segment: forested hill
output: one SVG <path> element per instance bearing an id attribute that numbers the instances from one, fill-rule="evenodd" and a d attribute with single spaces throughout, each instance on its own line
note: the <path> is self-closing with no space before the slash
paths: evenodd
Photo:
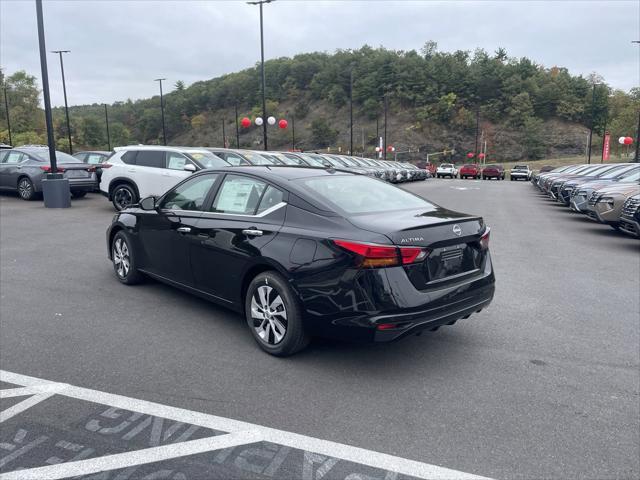
<path id="1" fill-rule="evenodd" d="M 460 156 L 474 150 L 477 118 L 481 138 L 487 141 L 488 156 L 497 161 L 584 153 L 588 129 L 594 112 L 594 151 L 598 151 L 598 144 L 605 121 L 613 136 L 634 135 L 635 120 L 640 103 L 640 89 L 625 92 L 612 90 L 595 74 L 588 78 L 572 75 L 564 68 L 542 66 L 527 58 L 510 58 L 502 48 L 492 54 L 483 50 L 439 52 L 434 42 L 427 42 L 421 51 L 397 51 L 370 47 L 326 53 L 308 53 L 266 62 L 267 106 L 269 115 L 289 120 L 288 130 L 269 127 L 270 148 L 291 148 L 292 119 L 295 123 L 296 147 L 304 150 L 327 148 L 347 150 L 349 145 L 348 110 L 350 76 L 353 71 L 354 127 L 354 150 L 372 152 L 376 144 L 376 132 L 383 136 L 383 97 L 388 101 L 387 144 L 396 146 L 396 151 L 421 151 L 413 156 L 454 147 Z M 240 117 L 254 118 L 261 113 L 260 70 L 258 66 L 186 86 L 176 79 L 173 91 L 165 95 L 165 111 L 168 141 L 172 144 L 205 145 L 222 145 L 222 125 L 224 121 L 228 146 L 235 146 L 235 107 L 237 103 Z M 112 145 L 132 143 L 158 143 L 163 139 L 158 96 L 148 99 L 119 102 L 109 106 Z M 71 111 L 73 141 L 83 147 L 104 148 L 106 144 L 103 105 L 74 106 Z M 261 148 L 261 130 L 254 126 L 241 130 L 241 147 Z M 63 111 L 54 111 L 57 139 L 66 138 Z M 41 121 L 31 129 L 42 135 Z M 6 80 L 11 90 L 11 76 Z"/>

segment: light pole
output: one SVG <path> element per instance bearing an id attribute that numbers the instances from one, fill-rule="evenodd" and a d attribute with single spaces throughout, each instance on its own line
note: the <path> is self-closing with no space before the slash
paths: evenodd
<path id="1" fill-rule="evenodd" d="M 384 135 L 383 156 L 384 160 L 386 160 L 387 154 L 387 120 L 388 102 L 387 95 L 385 92 L 384 99 Z"/>
<path id="2" fill-rule="evenodd" d="M 73 155 L 71 133 L 69 115 L 67 98 L 65 77 L 64 70 L 63 59 L 62 54 L 71 52 L 68 50 L 60 50 L 56 51 L 51 52 L 59 55 L 60 64 L 61 68 L 62 79 L 64 99 L 65 105 L 65 110 L 67 129 L 68 135 L 69 149 L 69 153 Z"/>
<path id="3" fill-rule="evenodd" d="M 291 117 L 292 125 L 292 150 L 295 151 L 295 117 L 292 113 Z"/>
<path id="4" fill-rule="evenodd" d="M 10 117 L 10 113 L 7 94 L 7 90 L 6 83 L 3 88 L 4 92 L 5 110 L 6 108 L 7 123 L 9 140 L 9 144 L 13 146 L 11 130 Z"/>
<path id="5" fill-rule="evenodd" d="M 225 120 L 224 116 L 222 119 L 222 132 L 223 144 L 223 148 L 227 148 L 226 139 Z"/>
<path id="6" fill-rule="evenodd" d="M 110 152 L 111 148 L 110 138 L 109 121 L 107 108 L 107 104 L 104 104 L 105 118 L 106 125 L 106 129 L 108 145 L 108 149 Z"/>
<path id="7" fill-rule="evenodd" d="M 588 164 L 592 163 L 591 162 L 591 158 L 592 140 L 594 124 L 595 110 L 595 96 L 597 83 L 593 83 L 592 95 L 591 118 L 590 125 L 588 145 Z"/>
<path id="8" fill-rule="evenodd" d="M 350 112 L 350 145 L 349 154 L 353 156 L 353 65 L 350 71 L 350 87 L 349 100 L 350 106 L 349 104 Z"/>
<path id="9" fill-rule="evenodd" d="M 162 81 L 166 80 L 166 78 L 160 78 L 153 80 L 159 82 L 160 96 L 161 117 L 162 119 L 163 142 L 163 143 L 166 147 L 167 144 L 166 135 L 165 118 L 164 111 L 163 94 L 162 85 Z"/>
<path id="10" fill-rule="evenodd" d="M 50 171 L 42 182 L 42 187 L 44 199 L 44 204 L 46 208 L 66 208 L 71 206 L 70 197 L 69 180 L 63 177 L 63 174 L 58 173 L 52 120 L 48 74 L 42 4 L 42 0 L 36 0 L 36 10 L 42 80 L 43 97 L 44 103 L 48 146 L 50 161 Z"/>
<path id="11" fill-rule="evenodd" d="M 478 104 L 476 107 L 476 128 L 475 139 L 474 158 L 478 159 L 477 158 L 478 154 L 478 146 L 479 126 L 479 116 L 480 108 Z"/>
<path id="12" fill-rule="evenodd" d="M 238 110 L 238 106 L 236 102 L 235 105 L 235 117 L 236 137 L 236 146 L 239 150 L 240 146 L 240 140 L 239 127 Z"/>
<path id="13" fill-rule="evenodd" d="M 263 4 L 270 3 L 275 0 L 261 0 L 257 1 L 246 2 L 250 5 L 259 5 L 260 15 L 260 33 L 261 55 L 261 72 L 262 94 L 263 118 L 263 137 L 264 151 L 268 150 L 267 127 L 266 95 L 266 82 L 264 60 L 264 46 L 263 23 Z"/>
<path id="14" fill-rule="evenodd" d="M 638 113 L 638 123 L 636 136 L 635 143 L 636 141 L 635 151 L 635 155 L 634 162 L 636 163 L 640 162 L 640 110 Z M 636 44 L 640 44 L 640 40 L 630 42 Z"/>

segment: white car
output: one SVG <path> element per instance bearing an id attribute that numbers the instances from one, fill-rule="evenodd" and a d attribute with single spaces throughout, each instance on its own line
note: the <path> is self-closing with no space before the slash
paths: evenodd
<path id="1" fill-rule="evenodd" d="M 521 179 L 527 181 L 531 179 L 531 171 L 528 165 L 515 165 L 510 171 L 510 180 L 513 181 L 519 180 Z"/>
<path id="2" fill-rule="evenodd" d="M 205 168 L 217 168 L 229 166 L 227 162 L 203 148 L 152 146 L 139 146 L 116 147 L 112 156 L 102 166 L 102 173 L 100 185 L 101 193 L 112 201 L 115 208 L 119 211 L 131 205 L 148 196 L 160 196 L 179 182 L 196 171 Z"/>
<path id="3" fill-rule="evenodd" d="M 445 177 L 456 178 L 458 174 L 458 169 L 452 164 L 448 163 L 444 163 L 437 167 L 436 172 L 436 177 L 439 178 Z"/>

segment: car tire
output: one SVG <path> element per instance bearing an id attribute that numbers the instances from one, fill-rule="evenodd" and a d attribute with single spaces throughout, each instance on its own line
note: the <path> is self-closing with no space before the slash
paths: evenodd
<path id="1" fill-rule="evenodd" d="M 133 285 L 141 282 L 143 278 L 142 274 L 137 270 L 136 255 L 129 235 L 124 230 L 120 230 L 114 236 L 111 243 L 111 257 L 115 273 L 118 280 L 122 283 L 128 285 Z"/>
<path id="2" fill-rule="evenodd" d="M 111 195 L 112 203 L 117 211 L 120 211 L 129 206 L 138 202 L 138 196 L 133 186 L 127 183 L 120 183 L 115 186 L 112 191 Z"/>
<path id="3" fill-rule="evenodd" d="M 87 193 L 87 191 L 78 191 L 80 190 L 73 191 L 72 189 L 71 194 L 74 199 L 77 199 L 85 197 Z"/>
<path id="4" fill-rule="evenodd" d="M 302 321 L 301 308 L 295 295 L 288 283 L 281 275 L 274 271 L 267 271 L 257 275 L 248 286 L 245 296 L 245 315 L 247 324 L 255 340 L 262 350 L 272 355 L 282 357 L 291 355 L 303 349 L 308 345 L 310 338 L 306 332 Z M 264 314 L 265 310 L 269 312 L 266 319 Z"/>
<path id="5" fill-rule="evenodd" d="M 36 195 L 35 189 L 31 180 L 27 177 L 23 177 L 18 180 L 17 188 L 18 194 L 22 200 L 29 201 L 34 199 Z"/>

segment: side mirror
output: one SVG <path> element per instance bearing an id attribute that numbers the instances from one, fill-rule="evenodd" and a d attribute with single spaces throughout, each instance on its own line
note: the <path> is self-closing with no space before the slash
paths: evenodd
<path id="1" fill-rule="evenodd" d="M 139 205 L 142 210 L 148 211 L 155 210 L 156 206 L 156 198 L 152 196 L 148 196 L 150 197 L 146 197 L 139 202 Z"/>
<path id="2" fill-rule="evenodd" d="M 193 173 L 196 172 L 196 168 L 195 165 L 188 163 L 184 165 L 183 170 L 186 171 Z"/>

